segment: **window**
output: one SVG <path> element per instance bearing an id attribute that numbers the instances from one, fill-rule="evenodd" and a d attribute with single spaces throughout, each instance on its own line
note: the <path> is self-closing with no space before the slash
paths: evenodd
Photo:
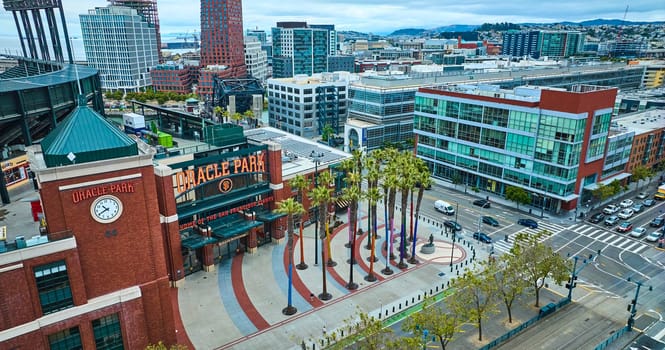
<path id="1" fill-rule="evenodd" d="M 92 321 L 93 331 L 97 350 L 117 350 L 124 349 L 123 345 L 122 336 L 118 314 L 112 314 Z"/>
<path id="2" fill-rule="evenodd" d="M 35 267 L 34 272 L 41 305 L 43 314 L 47 314 L 71 307 L 73 306 L 73 301 L 65 261 L 60 261 Z"/>
<path id="3" fill-rule="evenodd" d="M 74 327 L 55 333 L 48 335 L 48 339 L 51 350 L 78 350 L 83 349 L 81 342 L 80 333 L 78 327 Z"/>

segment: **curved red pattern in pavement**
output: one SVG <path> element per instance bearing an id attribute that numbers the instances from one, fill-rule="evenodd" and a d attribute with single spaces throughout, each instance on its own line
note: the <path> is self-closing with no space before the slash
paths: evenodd
<path id="1" fill-rule="evenodd" d="M 358 243 L 358 241 L 361 242 L 369 235 L 369 233 L 365 233 L 360 236 L 360 240 L 357 240 L 356 255 L 357 259 L 356 259 L 360 267 L 367 273 L 369 273 L 369 263 L 364 259 L 360 253 L 360 249 L 364 249 L 363 243 Z M 377 263 L 381 261 L 376 261 L 374 264 L 374 276 L 380 281 L 384 280 L 384 277 L 379 274 L 376 268 Z M 375 252 L 375 257 L 378 258 L 377 251 L 381 247 L 375 246 Z M 383 227 L 385 225 L 382 225 L 377 228 L 377 231 Z M 371 251 L 370 254 L 371 257 Z"/>
<path id="2" fill-rule="evenodd" d="M 258 330 L 261 330 L 270 327 L 269 323 L 264 319 L 253 304 L 247 293 L 242 275 L 242 261 L 244 254 L 237 254 L 233 257 L 231 270 L 231 276 L 234 293 L 237 300 L 242 309 L 250 320 Z"/>
<path id="3" fill-rule="evenodd" d="M 296 264 L 294 262 L 292 277 L 292 282 L 293 286 L 300 295 L 314 307 L 318 307 L 323 305 L 323 303 L 318 297 L 314 298 L 310 297 L 313 293 L 302 281 L 299 276 L 295 267 Z M 288 247 L 285 248 L 283 258 L 283 262 L 286 274 L 288 274 L 288 251 L 289 253 Z M 300 237 L 294 235 L 294 239 L 293 243 L 294 247 L 296 247 L 300 238 Z M 312 266 L 307 268 L 313 268 Z"/>
<path id="4" fill-rule="evenodd" d="M 170 297 L 174 313 L 174 319 L 176 331 L 176 340 L 178 344 L 183 345 L 191 349 L 196 349 L 189 338 L 184 326 L 179 309 L 178 298 L 178 288 L 171 288 Z"/>
<path id="5" fill-rule="evenodd" d="M 331 277 L 337 281 L 341 286 L 345 286 L 348 282 L 338 273 L 334 267 L 327 267 L 327 270 Z M 330 238 L 331 242 L 334 238 L 334 237 L 345 229 L 348 234 L 348 229 L 349 223 L 345 223 L 334 229 Z M 349 290 L 349 292 L 354 292 L 358 289 L 354 290 Z M 338 267 L 342 262 L 338 261 Z M 342 263 L 346 264 L 346 260 Z"/>

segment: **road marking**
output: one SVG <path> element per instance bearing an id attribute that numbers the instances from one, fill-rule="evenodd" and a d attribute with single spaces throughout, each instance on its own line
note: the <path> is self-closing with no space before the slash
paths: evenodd
<path id="1" fill-rule="evenodd" d="M 633 243 L 629 246 L 625 248 L 625 250 L 629 250 L 635 246 L 635 245 L 639 245 L 641 243 L 637 242 L 634 242 L 633 240 Z"/>
<path id="2" fill-rule="evenodd" d="M 588 237 L 592 238 L 597 234 L 605 232 L 604 230 L 597 230 L 599 229 L 595 230 L 587 235 Z"/>
<path id="3" fill-rule="evenodd" d="M 594 229 L 594 227 L 585 227 L 584 230 L 578 231 L 577 232 L 584 235 L 588 232 Z"/>
<path id="4" fill-rule="evenodd" d="M 642 251 L 643 250 L 649 246 L 646 245 L 641 245 L 640 247 L 635 250 L 631 251 L 636 254 Z"/>
<path id="5" fill-rule="evenodd" d="M 627 240 L 616 247 L 623 249 L 625 245 L 630 244 L 632 241 L 633 243 L 635 242 L 629 239 L 625 239 Z"/>
<path id="6" fill-rule="evenodd" d="M 609 240 L 614 238 L 615 237 L 617 236 L 611 235 L 600 242 L 605 243 L 607 243 Z"/>
<path id="7" fill-rule="evenodd" d="M 599 236 L 594 238 L 596 240 L 600 240 L 601 238 L 606 236 L 607 235 L 613 236 L 611 235 L 614 235 L 610 232 L 604 231 L 603 230 Z"/>

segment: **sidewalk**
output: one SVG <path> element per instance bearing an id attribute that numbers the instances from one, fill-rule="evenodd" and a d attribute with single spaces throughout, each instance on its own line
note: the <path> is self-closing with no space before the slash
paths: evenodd
<path id="1" fill-rule="evenodd" d="M 341 212 L 337 214 L 344 224 L 333 231 L 331 243 L 332 258 L 338 264 L 326 268 L 327 290 L 332 296 L 332 300 L 322 301 L 317 297 L 322 291 L 322 273 L 320 261 L 317 267 L 313 264 L 314 246 L 314 224 L 304 229 L 304 242 L 305 261 L 309 266 L 304 270 L 293 269 L 292 305 L 297 308 L 297 313 L 291 316 L 282 315 L 282 309 L 288 305 L 288 256 L 285 242 L 281 244 L 270 244 L 260 247 L 256 254 L 242 254 L 221 263 L 215 272 L 199 272 L 187 277 L 184 286 L 179 289 L 179 303 L 182 319 L 188 335 L 196 349 L 255 349 L 259 348 L 300 349 L 303 343 L 309 348 L 324 339 L 323 328 L 328 336 L 337 330 L 340 334 L 350 319 L 355 318 L 358 311 L 385 318 L 404 310 L 423 299 L 425 295 L 434 295 L 446 289 L 451 278 L 471 267 L 474 254 L 476 259 L 487 259 L 489 249 L 467 237 L 453 246 L 441 229 L 440 223 L 425 219 L 419 221 L 416 245 L 416 253 L 419 263 L 402 270 L 396 267 L 399 257 L 386 263 L 386 252 L 382 249 L 373 267 L 377 281 L 371 282 L 364 279 L 368 275 L 370 251 L 366 249 L 367 233 L 357 236 L 355 249 L 359 254 L 358 264 L 353 265 L 353 281 L 359 285 L 355 291 L 346 288 L 350 272 L 349 249 L 344 247 L 348 240 L 348 228 L 346 214 Z M 430 235 L 434 238 L 434 254 L 420 254 L 420 248 L 427 243 Z M 378 248 L 385 245 L 385 224 L 382 218 L 378 222 L 380 239 L 376 243 Z M 299 240 L 294 241 L 294 265 L 300 262 Z M 366 208 L 362 208 L 360 226 L 366 230 L 367 224 Z M 394 272 L 388 276 L 380 272 L 388 267 Z M 452 274 L 450 268 L 451 252 L 454 265 Z M 394 222 L 399 223 L 400 217 L 398 211 Z M 393 251 L 398 255 L 396 242 Z"/>

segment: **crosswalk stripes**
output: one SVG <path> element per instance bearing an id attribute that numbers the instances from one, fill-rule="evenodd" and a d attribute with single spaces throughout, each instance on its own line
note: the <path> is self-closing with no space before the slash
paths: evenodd
<path id="1" fill-rule="evenodd" d="M 582 223 L 571 226 L 567 229 L 584 236 L 591 238 L 596 241 L 615 247 L 624 251 L 628 251 L 637 254 L 649 247 L 649 245 L 641 242 L 606 230 L 602 230 L 595 226 Z"/>
<path id="2" fill-rule="evenodd" d="M 542 242 L 552 236 L 557 234 L 565 229 L 565 227 L 560 225 L 555 224 L 546 222 L 538 222 L 539 227 L 534 229 L 532 228 L 526 227 L 512 235 L 515 236 L 521 233 L 529 235 L 534 235 L 539 234 L 538 242 Z M 507 242 L 504 240 L 494 241 L 494 249 L 500 253 L 506 253 L 511 250 L 515 243 L 515 239 L 512 239 Z M 543 230 L 547 232 L 547 234 L 542 234 Z"/>

